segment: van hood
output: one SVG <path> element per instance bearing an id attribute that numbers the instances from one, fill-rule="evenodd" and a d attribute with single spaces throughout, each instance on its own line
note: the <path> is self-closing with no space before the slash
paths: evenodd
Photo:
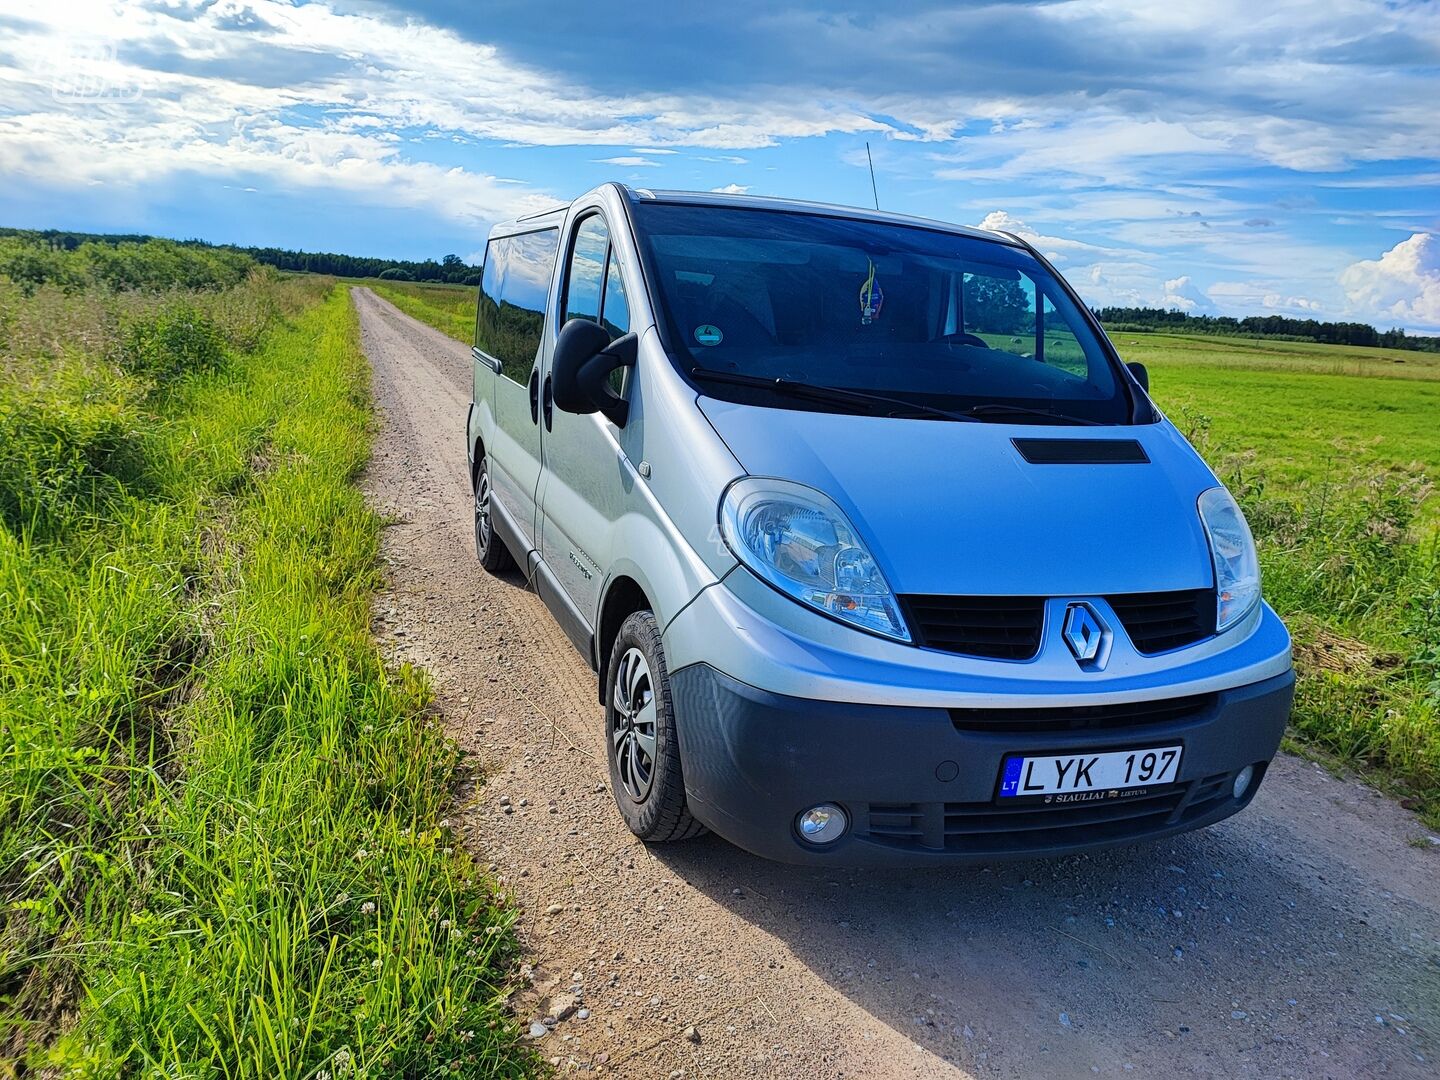
<path id="1" fill-rule="evenodd" d="M 701 396 L 698 405 L 748 474 L 789 479 L 830 495 L 865 538 L 894 592 L 918 594 L 1083 596 L 1204 588 L 1214 583 L 1210 552 L 1196 509 L 1197 496 L 1218 481 L 1171 423 L 1101 428 L 972 423 L 848 415 L 739 405 Z M 1149 460 L 1143 463 L 1036 464 L 1026 460 L 1012 439 L 1081 440 L 1135 439 Z"/>

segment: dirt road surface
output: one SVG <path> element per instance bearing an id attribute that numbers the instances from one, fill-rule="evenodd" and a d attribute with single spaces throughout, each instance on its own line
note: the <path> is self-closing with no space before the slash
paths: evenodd
<path id="1" fill-rule="evenodd" d="M 391 586 L 377 608 L 376 633 L 392 652 L 432 671 L 446 723 L 486 772 L 454 818 L 464 836 L 523 906 L 520 927 L 535 987 L 516 996 L 522 1022 L 579 1007 L 537 1042 L 558 1068 L 633 1077 L 941 1077 L 1200 1076 L 1321 1077 L 1440 1076 L 1440 850 L 1413 816 L 1360 784 L 1336 780 L 1311 763 L 1284 756 L 1247 812 L 1201 833 L 1095 856 L 925 873 L 820 871 L 769 864 L 713 838 L 648 850 L 627 833 L 609 795 L 594 676 L 520 577 L 490 578 L 475 563 L 463 434 L 471 380 L 469 349 L 403 315 L 365 289 L 354 292 L 384 427 L 366 483 L 377 506 L 400 522 L 386 530 L 383 551 Z"/>

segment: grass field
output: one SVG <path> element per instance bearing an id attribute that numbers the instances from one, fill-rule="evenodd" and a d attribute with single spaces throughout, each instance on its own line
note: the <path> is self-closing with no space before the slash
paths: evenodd
<path id="1" fill-rule="evenodd" d="M 1267 597 L 1295 632 L 1299 684 L 1291 731 L 1301 746 L 1359 767 L 1409 800 L 1440 827 L 1440 499 L 1433 497 L 1431 478 L 1440 477 L 1440 355 L 1391 350 L 1221 337 L 1120 333 L 1114 338 L 1123 358 L 1148 365 L 1155 398 L 1204 455 L 1244 505 L 1260 545 Z M 414 316 L 468 344 L 473 329 L 475 292 L 472 287 L 371 284 L 373 288 Z"/>
<path id="2" fill-rule="evenodd" d="M 476 319 L 477 289 L 473 286 L 385 281 L 366 279 L 358 283 L 366 285 L 408 314 L 467 344 L 473 343 Z"/>
<path id="3" fill-rule="evenodd" d="M 459 761 L 426 709 L 428 692 L 421 672 L 386 670 L 368 632 L 380 524 L 352 482 L 367 457 L 371 424 L 366 365 L 348 295 L 325 279 L 258 275 L 236 288 L 199 292 L 23 291 L 0 280 L 0 440 L 0 700 L 0 1075 L 300 1077 L 526 1075 L 533 1069 L 504 1006 L 513 912 L 452 839 L 444 818 Z"/>

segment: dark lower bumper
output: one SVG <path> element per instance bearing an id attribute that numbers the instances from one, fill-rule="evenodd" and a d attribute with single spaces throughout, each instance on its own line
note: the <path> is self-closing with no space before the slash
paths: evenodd
<path id="1" fill-rule="evenodd" d="M 1191 714 L 1150 723 L 1062 730 L 988 731 L 971 712 L 958 724 L 949 710 L 843 704 L 778 696 L 737 681 L 701 663 L 671 675 L 687 792 L 692 813 L 714 831 L 755 854 L 787 862 L 838 865 L 928 865 L 1056 855 L 1155 838 L 1209 825 L 1238 811 L 1254 796 L 1260 776 L 1238 801 L 1231 794 L 1235 773 L 1251 764 L 1261 776 L 1277 749 L 1290 712 L 1294 673 L 1209 696 Z M 994 797 L 1002 760 L 1014 754 L 1142 748 L 1177 743 L 1185 747 L 1177 784 L 1153 792 L 1079 806 L 997 805 Z M 799 840 L 794 827 L 798 813 L 821 802 L 839 803 L 850 815 L 851 829 L 844 838 L 818 851 Z"/>

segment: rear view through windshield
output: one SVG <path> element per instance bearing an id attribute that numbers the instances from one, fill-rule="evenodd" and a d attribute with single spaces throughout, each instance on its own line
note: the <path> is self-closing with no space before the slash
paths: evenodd
<path id="1" fill-rule="evenodd" d="M 809 399 L 742 382 L 746 376 L 854 391 L 993 420 L 1045 422 L 1020 410 L 1100 423 L 1128 423 L 1131 406 L 1111 362 L 1076 306 L 1050 274 L 1023 249 L 941 231 L 800 213 L 642 202 L 635 207 L 637 231 L 649 262 L 670 352 L 711 396 L 779 407 L 887 412 L 885 406 Z"/>

